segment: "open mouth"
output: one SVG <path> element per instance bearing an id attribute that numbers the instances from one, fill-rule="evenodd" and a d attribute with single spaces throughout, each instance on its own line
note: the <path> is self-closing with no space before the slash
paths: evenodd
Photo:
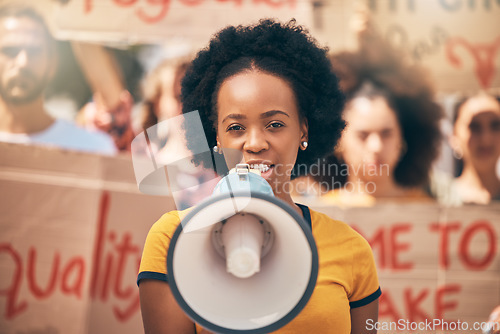
<path id="1" fill-rule="evenodd" d="M 264 164 L 251 164 L 249 165 L 251 169 L 259 170 L 262 173 L 264 173 L 268 171 L 272 166 Z"/>
<path id="2" fill-rule="evenodd" d="M 256 170 L 258 170 L 263 178 L 265 179 L 269 178 L 272 172 L 274 165 L 262 164 L 249 164 L 250 168 Z"/>

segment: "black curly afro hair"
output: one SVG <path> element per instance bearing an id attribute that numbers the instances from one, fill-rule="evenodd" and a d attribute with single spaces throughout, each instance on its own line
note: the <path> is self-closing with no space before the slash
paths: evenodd
<path id="1" fill-rule="evenodd" d="M 255 25 L 247 26 L 229 26 L 217 33 L 210 42 L 209 46 L 198 53 L 188 69 L 182 83 L 183 114 L 198 110 L 205 134 L 189 127 L 185 129 L 189 149 L 194 152 L 196 143 L 200 142 L 200 136 L 205 136 L 210 148 L 216 145 L 217 104 L 217 93 L 224 80 L 241 72 L 256 70 L 275 75 L 287 81 L 293 89 L 297 98 L 300 116 L 307 121 L 309 147 L 304 151 L 299 151 L 292 174 L 292 178 L 306 173 L 312 163 L 333 150 L 345 125 L 341 115 L 344 104 L 344 97 L 339 87 L 337 78 L 333 72 L 331 64 L 327 56 L 327 49 L 318 46 L 317 42 L 310 36 L 306 29 L 296 24 L 295 19 L 283 24 L 267 18 Z M 201 164 L 207 168 L 212 168 L 212 161 L 208 161 L 208 155 L 199 155 L 194 158 L 195 165 Z"/>

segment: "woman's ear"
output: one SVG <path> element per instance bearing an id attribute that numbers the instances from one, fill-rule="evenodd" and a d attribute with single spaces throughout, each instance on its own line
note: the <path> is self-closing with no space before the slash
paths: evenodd
<path id="1" fill-rule="evenodd" d="M 306 118 L 304 118 L 301 122 L 300 129 L 301 127 L 301 137 L 300 142 L 306 141 L 307 143 L 308 139 L 308 123 Z"/>
<path id="2" fill-rule="evenodd" d="M 446 135 L 446 138 L 448 143 L 452 149 L 459 149 L 460 147 L 459 140 L 457 136 L 456 136 L 454 132 L 453 133 Z"/>
<path id="3" fill-rule="evenodd" d="M 454 134 L 452 134 L 447 137 L 450 148 L 451 146 L 453 156 L 457 159 L 460 160 L 463 158 L 463 151 L 461 146 L 460 145 L 458 137 Z"/>

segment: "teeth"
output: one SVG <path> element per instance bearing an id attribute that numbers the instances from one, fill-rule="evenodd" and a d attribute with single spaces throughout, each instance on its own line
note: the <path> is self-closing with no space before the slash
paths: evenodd
<path id="1" fill-rule="evenodd" d="M 255 169 L 261 171 L 259 172 L 263 173 L 269 170 L 271 168 L 267 165 L 263 164 L 251 164 L 250 167 L 251 169 Z"/>

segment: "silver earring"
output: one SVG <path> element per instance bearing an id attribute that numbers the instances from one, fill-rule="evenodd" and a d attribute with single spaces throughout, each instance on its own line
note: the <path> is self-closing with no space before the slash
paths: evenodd
<path id="1" fill-rule="evenodd" d="M 222 149 L 217 146 L 219 145 L 217 145 L 213 147 L 213 152 L 216 153 L 222 154 Z"/>
<path id="2" fill-rule="evenodd" d="M 304 141 L 300 144 L 302 145 L 302 149 L 305 150 L 306 150 L 308 146 L 308 142 L 306 141 Z"/>
<path id="3" fill-rule="evenodd" d="M 458 160 L 462 160 L 463 156 L 463 152 L 461 148 L 457 147 L 453 149 L 452 148 L 452 153 L 454 158 Z"/>

